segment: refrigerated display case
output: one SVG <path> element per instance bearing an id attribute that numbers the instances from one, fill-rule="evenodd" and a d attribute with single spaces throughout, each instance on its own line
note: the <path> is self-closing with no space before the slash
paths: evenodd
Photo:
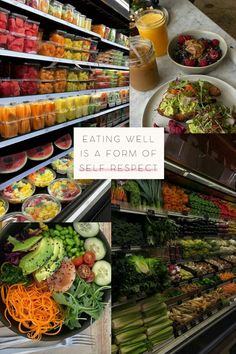
<path id="1" fill-rule="evenodd" d="M 236 210 L 235 163 L 236 149 L 234 136 L 190 136 L 174 137 L 166 136 L 165 145 L 165 180 L 144 180 L 112 181 L 113 264 L 113 353 L 134 350 L 141 353 L 176 354 L 207 354 L 224 353 L 222 343 L 226 338 L 231 336 L 231 345 L 228 350 L 230 354 L 234 351 L 232 336 L 235 331 L 236 267 Z"/>
<path id="2" fill-rule="evenodd" d="M 25 197 L 33 198 L 34 207 L 43 198 L 34 200 L 34 196 L 39 194 L 48 195 L 47 187 L 37 187 L 31 196 L 32 188 L 29 184 L 29 176 L 39 170 L 52 169 L 57 159 L 66 160 L 73 151 L 73 143 L 65 142 L 62 150 L 54 142 L 69 133 L 72 140 L 73 127 L 92 126 L 91 122 L 96 121 L 97 126 L 115 126 L 128 122 L 129 92 L 129 69 L 127 60 L 129 52 L 128 33 L 128 9 L 117 13 L 116 1 L 112 1 L 108 5 L 99 0 L 90 4 L 86 0 L 78 3 L 71 0 L 66 4 L 55 1 L 35 1 L 21 2 L 13 0 L 0 0 L 2 20 L 0 54 L 0 171 L 0 193 L 8 188 L 11 195 L 13 189 L 19 194 L 19 189 L 26 190 Z M 54 203 L 52 195 L 45 203 L 60 211 L 55 220 L 61 221 L 86 220 L 97 218 L 102 221 L 110 221 L 109 198 L 109 181 L 93 181 L 90 185 L 82 186 L 82 193 L 68 203 Z M 22 203 L 14 204 L 10 202 L 7 214 L 21 211 L 24 199 Z M 104 24 L 108 36 L 104 38 L 95 31 L 98 24 Z M 96 60 L 100 52 L 111 52 L 111 61 Z M 59 170 L 55 170 L 57 180 L 68 176 Z M 8 202 L 1 199 L 2 214 L 6 212 Z M 30 158 L 30 149 L 37 148 L 36 158 Z M 73 183 L 67 181 L 67 186 L 73 187 Z M 7 167 L 8 171 L 3 170 Z"/>

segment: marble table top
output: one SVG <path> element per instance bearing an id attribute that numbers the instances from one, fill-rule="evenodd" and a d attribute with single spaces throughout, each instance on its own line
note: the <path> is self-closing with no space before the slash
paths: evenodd
<path id="1" fill-rule="evenodd" d="M 220 27 L 208 17 L 204 14 L 188 0 L 162 0 L 161 5 L 165 7 L 169 11 L 170 17 L 170 21 L 168 25 L 168 31 L 170 40 L 178 33 L 189 30 L 208 30 L 219 34 L 225 39 L 228 45 L 236 48 L 236 41 Z M 149 99 L 152 96 L 159 86 L 173 79 L 181 73 L 177 67 L 173 65 L 167 56 L 164 56 L 157 59 L 157 61 L 160 78 L 158 86 L 154 89 L 143 93 L 131 88 L 130 93 L 130 127 L 142 127 L 142 122 L 143 112 Z M 227 56 L 221 65 L 213 71 L 206 75 L 218 78 L 226 82 L 236 88 L 236 66 L 230 58 L 228 54 Z"/>

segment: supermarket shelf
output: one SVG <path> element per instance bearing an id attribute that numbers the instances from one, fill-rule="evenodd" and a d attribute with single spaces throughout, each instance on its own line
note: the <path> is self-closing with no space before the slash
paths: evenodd
<path id="1" fill-rule="evenodd" d="M 71 28 L 80 32 L 83 32 L 83 34 L 99 38 L 101 38 L 100 35 L 94 32 L 85 29 L 75 25 L 63 20 L 51 15 L 38 10 L 14 0 L 1 0 L 1 2 L 15 7 L 16 8 L 27 11 L 29 13 L 35 14 L 36 15 L 42 17 L 42 20 L 46 18 L 47 19 L 69 28 Z"/>
<path id="2" fill-rule="evenodd" d="M 4 148 L 6 147 L 32 138 L 38 136 L 57 130 L 86 121 L 91 119 L 96 118 L 105 114 L 121 109 L 129 106 L 129 103 L 127 103 L 104 110 L 94 114 L 79 118 L 72 120 L 59 124 L 29 133 L 24 135 L 18 136 L 17 137 L 6 140 L 0 141 L 0 148 Z"/>
<path id="3" fill-rule="evenodd" d="M 126 213 L 141 215 L 150 215 L 158 217 L 162 217 L 165 218 L 169 216 L 185 218 L 192 219 L 200 219 L 219 222 L 221 221 L 224 222 L 230 220 L 231 222 L 231 219 L 227 219 L 219 218 L 220 219 L 212 218 L 208 218 L 204 216 L 188 214 L 183 214 L 169 211 L 167 212 L 161 211 L 163 212 L 158 212 L 152 209 L 142 210 L 134 209 L 130 209 L 126 208 L 121 205 L 117 204 L 113 204 L 112 206 L 112 210 L 121 212 Z"/>
<path id="4" fill-rule="evenodd" d="M 61 158 L 65 156 L 69 153 L 73 151 L 73 148 L 71 148 L 67 150 L 50 158 L 31 168 L 27 170 L 22 173 L 18 174 L 18 175 L 8 179 L 6 182 L 0 184 L 0 190 L 2 190 L 13 183 L 22 179 L 29 175 L 31 173 L 50 164 L 53 161 Z"/>
<path id="5" fill-rule="evenodd" d="M 121 127 L 127 124 L 128 122 L 129 124 L 129 119 L 125 120 L 118 124 L 113 127 Z"/>
<path id="6" fill-rule="evenodd" d="M 37 54 L 33 54 L 21 52 L 12 51 L 10 50 L 0 49 L 0 56 L 18 58 L 26 59 L 30 60 L 45 61 L 59 63 L 70 64 L 78 66 L 98 67 L 103 68 L 107 68 L 119 70 L 129 70 L 129 67 L 125 66 L 120 66 L 107 64 L 91 62 L 86 62 L 68 59 L 45 56 Z"/>
<path id="7" fill-rule="evenodd" d="M 121 49 L 129 51 L 129 48 L 120 44 L 113 42 L 103 38 L 101 38 L 101 42 L 109 45 L 114 46 Z"/>
<path id="8" fill-rule="evenodd" d="M 95 89 L 76 91 L 59 93 L 43 94 L 36 95 L 22 96 L 14 97 L 0 98 L 0 104 L 10 104 L 14 99 L 14 103 L 19 103 L 33 101 L 44 100 L 62 98 L 73 96 L 89 95 L 104 92 L 110 92 L 122 90 L 124 89 L 129 90 L 129 86 L 124 86 L 122 87 L 116 87 L 100 89 Z"/>

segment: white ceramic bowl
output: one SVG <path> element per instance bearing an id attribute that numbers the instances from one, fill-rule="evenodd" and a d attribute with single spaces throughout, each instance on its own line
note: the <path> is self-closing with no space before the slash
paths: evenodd
<path id="1" fill-rule="evenodd" d="M 171 61 L 182 71 L 188 74 L 206 74 L 213 70 L 221 64 L 225 57 L 227 53 L 227 49 L 228 49 L 226 41 L 219 35 L 215 33 L 207 31 L 193 30 L 188 30 L 190 31 L 183 32 L 174 37 L 169 43 L 168 48 L 168 55 Z M 177 41 L 180 34 L 186 35 L 190 35 L 195 39 L 205 38 L 210 40 L 217 39 L 219 40 L 222 53 L 222 55 L 220 59 L 214 63 L 207 66 L 201 67 L 192 67 L 183 65 L 177 62 L 173 59 L 173 55 L 174 51 L 177 46 Z"/>

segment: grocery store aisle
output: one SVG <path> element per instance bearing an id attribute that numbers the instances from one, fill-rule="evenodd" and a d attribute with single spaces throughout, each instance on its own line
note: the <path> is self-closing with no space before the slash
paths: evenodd
<path id="1" fill-rule="evenodd" d="M 202 11 L 220 26 L 232 36 L 236 39 L 236 27 L 235 23 L 236 11 L 236 1 L 234 0 L 223 0 L 225 1 L 219 0 L 195 0 L 194 4 Z"/>

